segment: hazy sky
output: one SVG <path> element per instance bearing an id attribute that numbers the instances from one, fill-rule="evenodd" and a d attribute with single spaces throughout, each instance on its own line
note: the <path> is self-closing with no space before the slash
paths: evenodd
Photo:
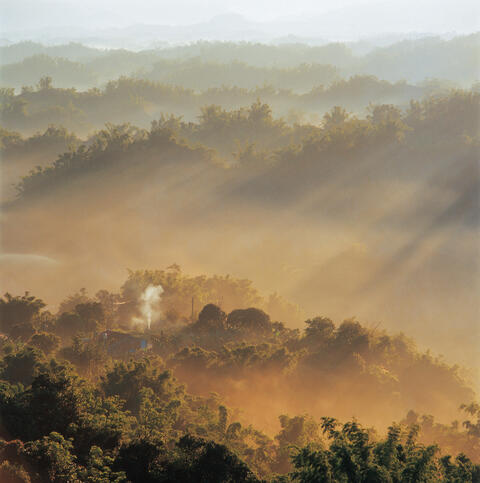
<path id="1" fill-rule="evenodd" d="M 2 6 L 4 28 L 9 28 L 23 18 L 29 22 L 37 16 L 37 21 L 57 25 L 64 20 L 65 13 L 69 11 L 76 12 L 83 11 L 85 15 L 80 15 L 83 23 L 89 15 L 93 24 L 100 20 L 106 25 L 126 25 L 138 22 L 152 24 L 186 24 L 205 21 L 216 15 L 228 13 L 236 13 L 246 16 L 249 20 L 262 21 L 268 21 L 291 16 L 301 16 L 307 13 L 322 14 L 330 10 L 351 5 L 358 5 L 374 2 L 366 0 L 299 0 L 295 1 L 287 0 L 146 0 L 86 0 L 2 0 Z"/>
<path id="2" fill-rule="evenodd" d="M 322 15 L 324 23 L 334 31 L 336 25 L 344 30 L 350 28 L 366 36 L 387 32 L 430 32 L 435 33 L 452 32 L 465 33 L 479 30 L 479 2 L 475 0 L 266 0 L 73 0 L 1 0 L 0 5 L 1 28 L 4 34 L 14 31 L 32 32 L 48 28 L 56 30 L 72 26 L 88 30 L 127 26 L 136 24 L 177 25 L 209 21 L 214 16 L 232 13 L 239 14 L 254 22 L 276 22 L 280 34 L 301 33 L 288 31 L 302 28 L 291 24 L 293 22 L 306 21 L 314 24 L 317 19 L 320 27 Z"/>
<path id="3" fill-rule="evenodd" d="M 103 13 L 107 11 L 123 22 L 128 23 L 136 21 L 149 23 L 168 24 L 185 24 L 206 21 L 214 16 L 229 13 L 236 13 L 246 16 L 249 20 L 262 21 L 268 21 L 293 15 L 300 16 L 308 12 L 320 14 L 336 8 L 357 4 L 368 3 L 368 0 L 336 0 L 332 1 L 306 0 L 295 1 L 289 0 L 191 0 L 140 0 L 133 2 L 129 0 L 83 0 L 82 4 L 95 11 Z M 74 6 L 79 4 L 78 0 L 64 0 L 58 3 Z M 55 3 L 42 0 L 36 0 L 37 4 L 48 3 Z"/>

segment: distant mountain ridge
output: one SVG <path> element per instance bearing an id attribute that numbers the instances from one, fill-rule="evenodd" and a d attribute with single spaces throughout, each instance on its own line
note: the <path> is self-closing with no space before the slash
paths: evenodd
<path id="1" fill-rule="evenodd" d="M 362 2 L 347 6 L 340 6 L 321 13 L 304 11 L 299 15 L 284 15 L 269 21 L 250 18 L 235 12 L 224 11 L 226 7 L 215 11 L 205 8 L 202 19 L 211 11 L 212 15 L 208 20 L 194 21 L 188 20 L 200 16 L 199 12 L 183 18 L 175 24 L 164 17 L 159 10 L 139 4 L 126 14 L 121 7 L 107 8 L 107 2 L 90 9 L 85 5 L 69 4 L 48 0 L 4 0 L 2 8 L 2 37 L 12 41 L 33 40 L 51 43 L 80 42 L 98 46 L 137 49 L 150 47 L 158 42 L 185 43 L 199 40 L 252 41 L 270 42 L 290 36 L 316 43 L 320 41 L 348 41 L 392 35 L 413 38 L 424 35 L 445 35 L 449 37 L 475 32 L 480 29 L 478 7 L 469 0 L 460 0 L 454 3 L 447 0 L 424 0 L 420 5 L 412 0 L 400 2 Z M 52 17 L 52 10 L 57 14 Z"/>
<path id="2" fill-rule="evenodd" d="M 304 91 L 320 84 L 330 84 L 334 77 L 320 75 L 322 69 L 336 70 L 337 77 L 347 78 L 356 75 L 372 75 L 391 82 L 404 81 L 417 83 L 433 79 L 447 79 L 464 87 L 469 87 L 479 80 L 478 53 L 480 46 L 480 32 L 466 36 L 460 36 L 447 40 L 440 37 L 423 37 L 411 39 L 392 37 L 393 43 L 388 42 L 389 36 L 380 37 L 377 44 L 375 39 L 349 43 L 330 43 L 319 45 L 300 43 L 296 37 L 288 37 L 278 44 L 224 41 L 205 41 L 173 46 L 165 43 L 152 48 L 139 51 L 97 48 L 74 42 L 62 45 L 46 45 L 29 41 L 0 46 L 0 85 L 19 88 L 25 85 L 35 85 L 41 77 L 51 76 L 56 86 L 84 88 L 102 84 L 123 75 L 183 85 L 193 89 L 205 87 L 202 79 L 213 76 L 208 86 L 235 85 L 242 87 L 253 87 L 266 84 L 285 88 L 299 88 Z M 271 68 L 277 70 L 286 68 L 305 72 L 301 86 L 285 77 L 281 86 L 272 77 Z"/>

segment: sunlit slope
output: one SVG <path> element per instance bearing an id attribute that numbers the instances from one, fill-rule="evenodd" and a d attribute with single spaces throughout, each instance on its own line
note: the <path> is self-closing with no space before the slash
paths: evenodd
<path id="1" fill-rule="evenodd" d="M 297 303 L 310 315 L 320 313 L 340 319 L 355 315 L 375 326 L 405 330 L 422 344 L 470 366 L 475 366 L 479 316 L 478 227 L 478 95 L 459 91 L 446 97 L 413 104 L 404 114 L 392 106 L 373 109 L 366 120 L 357 120 L 338 108 L 325 115 L 323 127 L 308 125 L 289 127 L 273 119 L 267 106 L 255 105 L 246 111 L 212 112 L 197 124 L 163 120 L 148 132 L 127 127 L 109 127 L 86 146 L 61 157 L 54 167 L 31 176 L 22 183 L 23 196 L 4 211 L 2 223 L 2 287 L 17 293 L 27 288 L 54 301 L 83 286 L 112 287 L 127 267 L 160 267 L 176 262 L 190 271 L 226 273 L 252 279 L 265 292 L 277 291 Z M 47 257 L 57 263 L 15 257 L 11 254 Z M 237 154 L 223 159 L 228 150 Z"/>

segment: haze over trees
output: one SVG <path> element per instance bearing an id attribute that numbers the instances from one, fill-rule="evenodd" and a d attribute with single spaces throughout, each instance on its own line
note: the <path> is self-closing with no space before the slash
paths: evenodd
<path id="1" fill-rule="evenodd" d="M 51 76 L 59 87 L 84 89 L 106 83 L 123 75 L 199 90 L 224 86 L 235 86 L 251 89 L 265 84 L 277 89 L 290 89 L 294 91 L 307 91 L 319 85 L 328 85 L 340 78 L 346 78 L 357 75 L 372 75 L 391 82 L 403 80 L 416 84 L 429 79 L 438 79 L 466 87 L 479 80 L 476 60 L 479 38 L 479 33 L 446 40 L 438 37 L 396 42 L 386 46 L 378 46 L 362 52 L 361 43 L 355 44 L 332 43 L 320 46 L 313 46 L 297 43 L 274 45 L 264 45 L 256 43 L 210 42 L 199 42 L 184 46 L 145 50 L 135 52 L 122 49 L 105 50 L 88 47 L 75 43 L 57 46 L 47 46 L 31 42 L 24 42 L 0 47 L 0 79 L 2 86 L 20 87 L 35 85 L 41 77 Z"/>
<path id="2" fill-rule="evenodd" d="M 480 98 L 478 72 L 479 33 L 466 35 L 336 43 L 200 41 L 132 50 L 99 48 L 77 42 L 55 45 L 31 41 L 0 45 L 0 233 L 0 481 L 9 482 L 425 482 L 480 482 L 480 421 L 478 361 L 480 271 L 478 247 Z"/>
<path id="3" fill-rule="evenodd" d="M 0 368 L 2 425 L 0 447 L 0 474 L 5 481 L 110 481 L 279 481 L 477 481 L 479 476 L 480 441 L 478 431 L 479 406 L 473 402 L 474 393 L 457 368 L 418 350 L 409 338 L 370 329 L 351 319 L 337 324 L 322 315 L 306 321 L 302 331 L 290 329 L 259 308 L 239 308 L 227 313 L 212 302 L 188 314 L 184 293 L 193 294 L 197 302 L 220 299 L 224 308 L 269 304 L 248 281 L 224 277 L 189 277 L 176 265 L 164 270 L 132 272 L 117 294 L 101 290 L 92 298 L 85 289 L 66 298 L 55 315 L 45 309 L 45 302 L 31 295 L 13 296 L 7 293 L 0 300 L 0 325 L 4 335 Z M 141 314 L 145 288 L 161 282 L 165 291 L 152 326 L 146 330 Z M 334 418 L 315 416 L 326 409 L 375 421 L 378 431 L 352 420 L 342 424 Z M 404 410 L 414 401 L 418 411 L 449 411 L 463 420 L 441 425 L 430 414 Z M 405 414 L 397 423 L 387 424 L 389 413 Z M 272 414 L 272 399 L 277 407 L 297 415 Z M 265 432 L 251 424 L 252 419 L 261 422 Z M 374 417 L 372 406 L 383 410 Z"/>

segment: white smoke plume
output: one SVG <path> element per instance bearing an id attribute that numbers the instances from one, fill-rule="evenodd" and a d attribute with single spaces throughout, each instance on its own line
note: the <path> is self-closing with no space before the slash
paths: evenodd
<path id="1" fill-rule="evenodd" d="M 160 309 L 159 305 L 161 300 L 161 296 L 164 291 L 163 287 L 160 285 L 155 286 L 150 284 L 144 291 L 141 295 L 140 299 L 141 301 L 140 308 L 143 318 L 143 322 L 146 323 L 147 328 L 150 329 L 151 324 L 154 320 L 158 318 L 160 314 Z"/>

